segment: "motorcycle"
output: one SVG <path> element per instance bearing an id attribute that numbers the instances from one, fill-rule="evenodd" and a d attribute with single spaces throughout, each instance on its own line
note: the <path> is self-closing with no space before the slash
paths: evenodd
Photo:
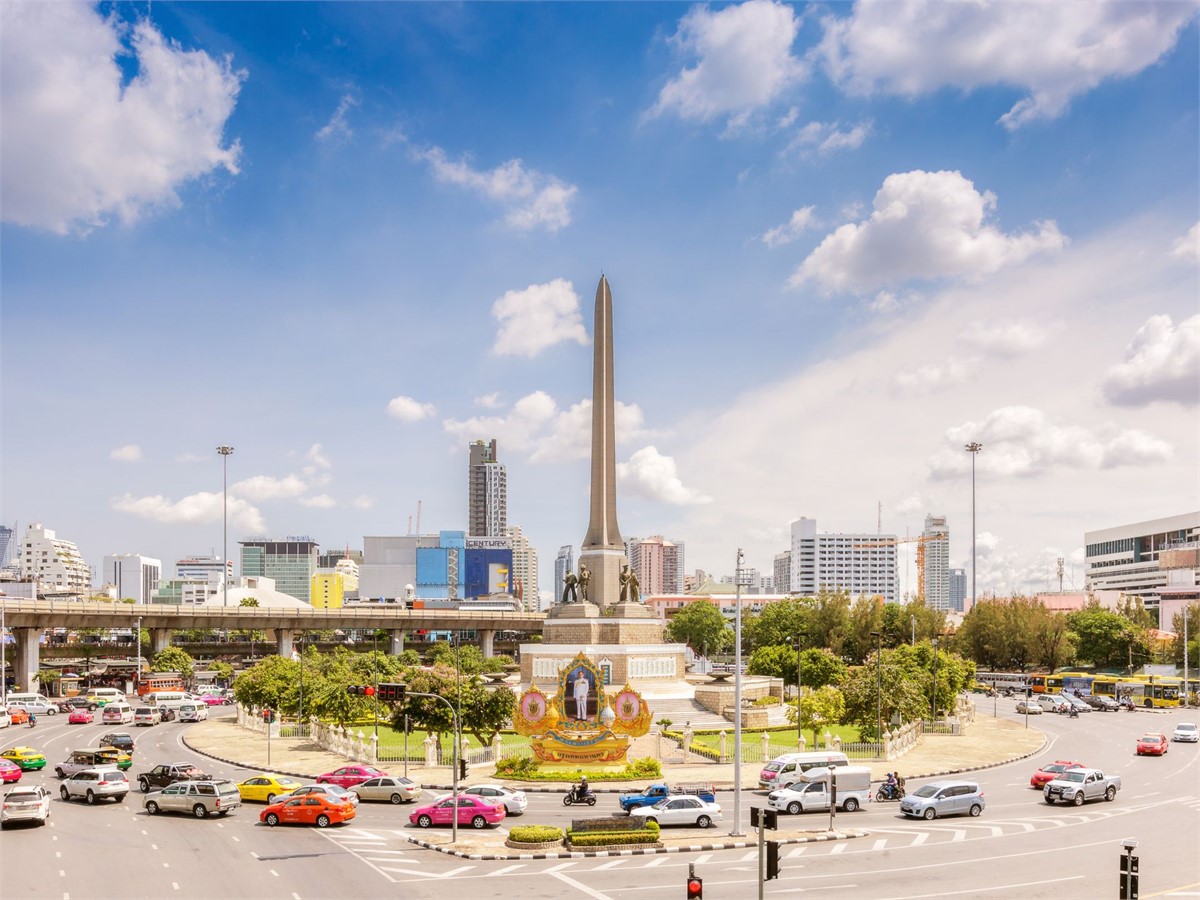
<path id="1" fill-rule="evenodd" d="M 906 794 L 904 787 L 899 784 L 891 785 L 885 783 L 880 787 L 875 796 L 875 800 L 879 802 L 892 801 L 898 801 L 904 798 Z"/>
<path id="2" fill-rule="evenodd" d="M 1069 718 L 1078 718 L 1079 714 L 1079 710 L 1073 706 L 1068 713 Z"/>
<path id="3" fill-rule="evenodd" d="M 574 804 L 585 804 L 589 806 L 594 806 L 596 802 L 596 797 L 590 788 L 581 795 L 574 789 L 569 790 L 563 799 L 564 806 L 570 806 Z"/>
<path id="4" fill-rule="evenodd" d="M 34 714 L 30 713 L 28 717 L 28 726 L 26 727 L 33 728 L 36 726 L 37 720 Z"/>

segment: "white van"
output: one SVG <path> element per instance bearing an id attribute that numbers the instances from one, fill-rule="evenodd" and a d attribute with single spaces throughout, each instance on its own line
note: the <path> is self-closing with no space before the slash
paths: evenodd
<path id="1" fill-rule="evenodd" d="M 10 692 L 6 695 L 5 702 L 6 705 L 30 703 L 51 705 L 46 696 L 39 693 L 21 692 Z"/>
<path id="2" fill-rule="evenodd" d="M 159 691 L 146 694 L 143 700 L 161 709 L 170 709 L 176 711 L 183 705 L 192 705 L 200 702 L 192 693 L 180 691 Z"/>
<path id="3" fill-rule="evenodd" d="M 815 751 L 784 754 L 768 763 L 760 773 L 759 782 L 760 788 L 776 789 L 789 787 L 800 779 L 801 774 L 807 770 L 819 767 L 844 766 L 849 765 L 849 761 L 845 754 L 837 751 Z"/>
<path id="4" fill-rule="evenodd" d="M 101 714 L 101 721 L 105 724 L 128 724 L 133 722 L 134 718 L 134 712 L 133 707 L 123 702 L 113 702 L 105 705 Z"/>
<path id="5" fill-rule="evenodd" d="M 768 799 L 769 806 L 793 814 L 814 811 L 826 811 L 830 808 L 831 789 L 831 773 L 836 773 L 836 807 L 850 813 L 863 808 L 870 800 L 871 769 L 864 766 L 813 767 L 802 774 L 800 780 L 789 788 L 772 791 Z"/>
<path id="6" fill-rule="evenodd" d="M 103 706 L 115 703 L 126 703 L 127 699 L 124 693 L 114 688 L 98 687 L 86 691 L 87 698 L 94 700 L 99 704 Z"/>

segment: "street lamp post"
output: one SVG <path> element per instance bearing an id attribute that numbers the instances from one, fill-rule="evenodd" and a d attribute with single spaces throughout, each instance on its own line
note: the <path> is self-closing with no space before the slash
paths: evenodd
<path id="1" fill-rule="evenodd" d="M 137 679 L 138 687 L 140 690 L 142 678 L 142 653 L 141 649 L 142 643 L 141 635 L 142 625 L 142 616 L 137 617 Z"/>
<path id="2" fill-rule="evenodd" d="M 798 734 L 797 748 L 801 746 L 800 742 L 803 736 L 803 729 L 801 723 L 802 676 L 802 633 L 800 633 L 796 639 L 798 659 L 797 660 L 797 701 L 796 706 Z"/>
<path id="3" fill-rule="evenodd" d="M 741 770 L 742 742 L 742 646 L 741 570 L 744 559 L 743 549 L 738 548 L 736 557 L 735 574 L 736 597 L 735 616 L 735 699 L 734 766 L 734 819 L 733 830 L 729 833 L 733 836 L 741 836 L 742 788 Z"/>
<path id="4" fill-rule="evenodd" d="M 882 692 L 882 671 L 881 662 L 882 640 L 882 633 L 878 631 L 872 631 L 871 636 L 877 639 L 877 737 L 882 748 L 882 736 L 883 732 L 882 725 L 881 700 Z"/>
<path id="5" fill-rule="evenodd" d="M 227 515 L 227 464 L 228 458 L 234 451 L 234 447 L 226 445 L 220 445 L 216 449 L 223 459 L 223 490 L 222 494 L 223 514 L 223 553 L 222 557 L 223 573 L 223 606 L 228 607 L 228 576 Z"/>
<path id="6" fill-rule="evenodd" d="M 933 680 L 931 702 L 931 718 L 930 722 L 931 726 L 936 723 L 936 707 L 937 685 L 938 639 L 947 635 L 940 633 L 934 635 L 932 639 L 933 653 L 933 662 L 932 666 Z"/>
<path id="7" fill-rule="evenodd" d="M 299 688 L 299 703 L 298 722 L 302 725 L 304 720 L 303 716 L 304 710 L 303 702 L 304 698 L 304 665 L 303 638 L 301 635 L 297 640 L 300 667 Z"/>
<path id="8" fill-rule="evenodd" d="M 0 600 L 0 705 L 6 705 L 7 693 L 7 670 L 6 647 L 6 629 L 5 618 L 6 608 Z M 1185 641 L 1185 661 L 1186 659 L 1186 639 Z"/>
<path id="9" fill-rule="evenodd" d="M 971 454 L 972 466 L 972 594 L 971 602 L 973 606 L 977 601 L 976 576 L 977 563 L 976 548 L 976 458 L 978 453 L 982 448 L 982 443 L 973 441 L 965 444 L 964 449 Z"/>

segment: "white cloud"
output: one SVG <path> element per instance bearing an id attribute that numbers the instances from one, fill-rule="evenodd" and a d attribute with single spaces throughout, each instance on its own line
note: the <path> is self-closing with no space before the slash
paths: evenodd
<path id="1" fill-rule="evenodd" d="M 592 401 L 588 399 L 574 404 L 569 409 L 556 416 L 551 431 L 542 438 L 531 456 L 531 460 L 537 462 L 551 462 L 572 459 L 586 459 L 590 455 L 591 443 Z M 616 401 L 614 408 L 614 422 L 616 441 L 621 444 L 643 438 L 651 433 L 643 429 L 644 419 L 642 411 L 638 405 Z"/>
<path id="2" fill-rule="evenodd" d="M 390 400 L 387 407 L 388 415 L 405 423 L 414 423 L 433 415 L 436 411 L 433 404 L 420 402 L 410 397 L 404 395 L 400 395 Z"/>
<path id="3" fill-rule="evenodd" d="M 825 36 L 814 56 L 821 58 L 833 80 L 854 94 L 881 92 L 913 96 L 952 86 L 968 91 L 989 85 L 1005 85 L 1029 91 L 999 121 L 1011 130 L 1034 120 L 1056 118 L 1072 100 L 1108 79 L 1131 76 L 1153 64 L 1173 47 L 1183 26 L 1196 14 L 1195 2 L 1125 2 L 1121 0 L 1028 3 L 958 2 L 857 2 L 849 18 L 824 18 Z"/>
<path id="4" fill-rule="evenodd" d="M 968 473 L 971 467 L 970 454 L 963 449 L 965 443 L 976 440 L 984 446 L 976 456 L 977 470 L 994 476 L 1025 477 L 1041 475 L 1058 468 L 1097 470 L 1165 462 L 1172 457 L 1172 445 L 1156 437 L 1134 429 L 1119 430 L 1102 424 L 1094 431 L 1084 426 L 1058 424 L 1049 420 L 1042 410 L 1024 406 L 1011 406 L 994 410 L 982 422 L 970 422 L 948 429 L 945 436 L 945 447 L 934 455 L 929 462 L 932 478 L 956 477 Z"/>
<path id="5" fill-rule="evenodd" d="M 791 85 L 805 74 L 805 65 L 790 52 L 801 24 L 791 7 L 768 0 L 749 0 L 740 5 L 713 10 L 705 6 L 695 6 L 681 19 L 676 33 L 671 40 L 680 54 L 694 59 L 694 63 L 678 72 L 661 90 L 650 116 L 673 112 L 683 119 L 706 122 L 729 115 L 731 127 L 737 128 L 751 112 L 770 105 Z"/>
<path id="6" fill-rule="evenodd" d="M 331 508 L 337 505 L 335 500 L 327 494 L 321 494 L 313 496 L 300 498 L 299 503 L 304 506 L 314 508 Z"/>
<path id="7" fill-rule="evenodd" d="M 342 96 L 336 109 L 329 121 L 315 133 L 316 139 L 323 142 L 343 142 L 349 140 L 354 133 L 348 122 L 347 118 L 350 110 L 361 105 L 357 96 L 347 93 Z"/>
<path id="8" fill-rule="evenodd" d="M 1200 221 L 1191 227 L 1185 235 L 1179 237 L 1173 244 L 1172 253 L 1175 257 L 1191 263 L 1200 262 Z"/>
<path id="9" fill-rule="evenodd" d="M 232 70 L 229 59 L 217 61 L 201 50 L 189 51 L 163 37 L 147 19 L 128 27 L 115 14 L 105 17 L 89 3 L 54 2 L 0 4 L 0 102 L 5 114 L 1 136 L 3 221 L 63 234 L 102 226 L 114 216 L 128 223 L 155 209 L 179 205 L 178 190 L 188 182 L 221 167 L 236 175 L 241 149 L 237 142 L 222 146 L 224 128 L 233 111 L 245 73 Z M 136 76 L 126 83 L 115 58 L 131 53 L 136 59 Z"/>
<path id="10" fill-rule="evenodd" d="M 894 505 L 893 510 L 897 515 L 905 516 L 923 511 L 928 505 L 919 493 L 914 493 L 903 498 Z"/>
<path id="11" fill-rule="evenodd" d="M 580 312 L 580 302 L 571 282 L 561 279 L 557 279 L 545 284 L 534 284 L 521 291 L 508 291 L 493 303 L 492 314 L 501 325 L 491 352 L 496 355 L 513 355 L 531 358 L 547 348 L 564 341 L 572 341 L 585 346 L 589 343 Z"/>
<path id="12" fill-rule="evenodd" d="M 109 458 L 116 461 L 129 462 L 133 462 L 140 461 L 143 456 L 142 450 L 138 445 L 132 444 L 129 444 L 110 450 Z"/>
<path id="13" fill-rule="evenodd" d="M 815 207 L 810 205 L 795 210 L 787 223 L 768 230 L 761 237 L 762 242 L 772 248 L 790 243 L 795 240 L 806 230 L 816 225 L 815 216 Z"/>
<path id="14" fill-rule="evenodd" d="M 1011 358 L 1036 350 L 1044 344 L 1049 334 L 1056 327 L 1041 322 L 1027 321 L 983 322 L 975 321 L 958 335 L 959 340 L 989 356 Z"/>
<path id="15" fill-rule="evenodd" d="M 201 524 L 221 522 L 225 507 L 221 493 L 200 492 L 173 502 L 159 494 L 140 498 L 127 494 L 112 501 L 112 508 L 141 518 L 166 524 Z M 265 521 L 258 509 L 242 499 L 231 496 L 227 499 L 229 522 L 239 529 L 251 532 L 264 532 L 266 528 Z"/>
<path id="16" fill-rule="evenodd" d="M 477 416 L 462 420 L 448 418 L 443 421 L 443 427 L 446 432 L 464 441 L 479 439 L 485 436 L 495 437 L 509 447 L 519 450 L 527 450 L 534 445 L 536 437 L 555 416 L 558 411 L 556 402 L 545 391 L 535 391 L 517 400 L 507 415 Z"/>
<path id="17" fill-rule="evenodd" d="M 899 371 L 892 377 L 892 388 L 895 393 L 906 396 L 932 393 L 948 386 L 960 384 L 969 378 L 978 368 L 978 360 L 974 358 L 949 357 L 939 362 L 924 364 L 915 368 Z"/>
<path id="18" fill-rule="evenodd" d="M 1027 259 L 1034 254 L 1061 250 L 1067 241 L 1052 221 L 1039 223 L 1037 233 L 1008 235 L 983 221 L 997 203 L 992 192 L 980 194 L 971 182 L 956 171 L 925 172 L 917 171 L 889 175 L 875 196 L 870 218 L 858 224 L 845 224 L 826 237 L 793 274 L 790 285 L 797 286 L 813 280 L 828 291 L 868 291 L 906 280 L 982 276 Z"/>
<path id="19" fill-rule="evenodd" d="M 684 506 L 711 503 L 713 499 L 693 489 L 684 486 L 678 474 L 675 460 L 671 457 L 660 454 L 654 446 L 647 446 L 634 453 L 627 463 L 618 464 L 617 473 L 622 489 L 649 499 L 673 505 Z"/>
<path id="20" fill-rule="evenodd" d="M 256 502 L 272 500 L 298 498 L 308 490 L 308 484 L 297 475 L 288 475 L 281 478 L 263 475 L 258 475 L 239 481 L 229 487 L 230 496 L 244 497 Z"/>
<path id="21" fill-rule="evenodd" d="M 374 498 L 368 495 L 360 495 L 351 500 L 351 506 L 357 509 L 363 509 L 363 510 L 372 508 L 376 502 Z"/>
<path id="22" fill-rule="evenodd" d="M 305 472 L 310 472 L 314 469 L 329 469 L 333 465 L 325 455 L 321 444 L 315 442 L 306 453 L 304 458 L 312 465 Z"/>
<path id="23" fill-rule="evenodd" d="M 1200 403 L 1200 315 L 1184 320 L 1176 329 L 1169 315 L 1157 315 L 1149 318 L 1139 329 L 1126 349 L 1125 361 L 1110 369 L 1102 387 L 1105 397 L 1114 405 L 1139 407 L 1158 401 L 1174 402 L 1184 406 L 1194 406 Z"/>
<path id="24" fill-rule="evenodd" d="M 842 150 L 856 149 L 862 145 L 868 136 L 872 133 L 873 123 L 868 120 L 843 129 L 841 122 L 825 122 L 813 121 L 800 128 L 781 152 L 781 156 L 797 155 L 803 158 L 814 156 L 822 156 Z"/>
<path id="25" fill-rule="evenodd" d="M 488 409 L 497 409 L 500 405 L 500 396 L 499 392 L 493 392 L 488 394 L 476 397 L 474 402 L 479 406 Z"/>
<path id="26" fill-rule="evenodd" d="M 449 160 L 441 148 L 435 146 L 425 149 L 413 149 L 414 158 L 426 162 L 438 181 L 472 190 L 506 208 L 505 222 L 519 232 L 542 228 L 553 233 L 571 223 L 571 205 L 578 192 L 577 187 L 533 169 L 527 169 L 519 158 L 510 160 L 490 170 L 475 170 L 466 159 L 457 162 Z"/>

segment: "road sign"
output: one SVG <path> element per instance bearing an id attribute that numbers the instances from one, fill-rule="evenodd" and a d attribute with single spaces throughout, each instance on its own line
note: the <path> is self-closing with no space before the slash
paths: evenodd
<path id="1" fill-rule="evenodd" d="M 756 807 L 751 807 L 751 826 L 755 828 L 773 829 L 777 829 L 777 822 L 778 812 L 775 810 Z"/>
<path id="2" fill-rule="evenodd" d="M 1139 857 L 1131 855 L 1125 855 L 1120 858 L 1121 862 L 1120 864 L 1122 873 L 1126 873 L 1135 874 L 1139 872 Z"/>
<path id="3" fill-rule="evenodd" d="M 1120 875 L 1120 892 L 1119 896 L 1120 900 L 1138 900 L 1139 896 L 1138 889 L 1139 875 Z"/>

